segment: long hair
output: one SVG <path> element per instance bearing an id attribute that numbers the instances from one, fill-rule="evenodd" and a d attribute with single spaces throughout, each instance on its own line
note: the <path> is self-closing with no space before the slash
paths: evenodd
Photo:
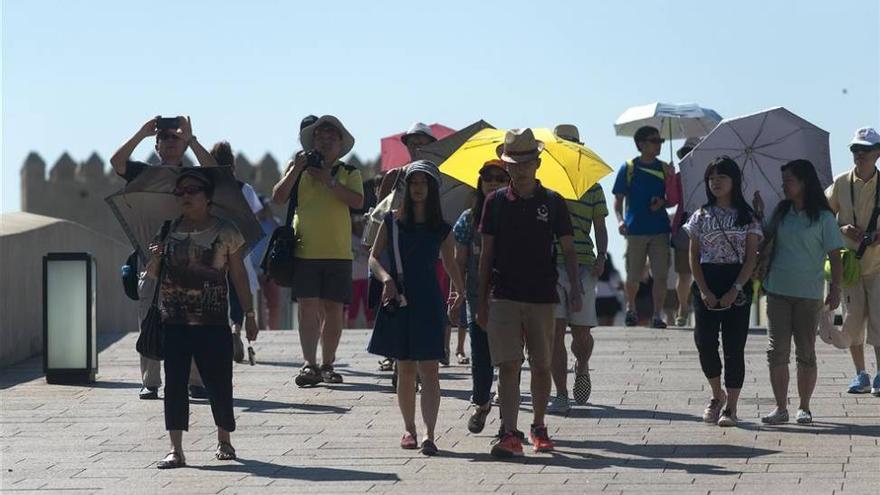
<path id="1" fill-rule="evenodd" d="M 803 200 L 804 210 L 811 222 L 817 221 L 824 210 L 832 211 L 813 165 L 809 160 L 803 159 L 799 159 L 788 162 L 780 168 L 782 172 L 788 171 L 804 184 Z M 781 220 L 784 216 L 793 207 L 793 201 L 786 199 L 779 203 L 774 211 L 773 217 Z"/>
<path id="2" fill-rule="evenodd" d="M 727 156 L 721 156 L 713 160 L 707 167 L 704 174 L 705 190 L 707 201 L 703 208 L 717 204 L 717 197 L 713 194 L 709 185 L 709 177 L 714 174 L 723 175 L 730 177 L 732 181 L 731 198 L 731 204 L 737 212 L 736 225 L 741 226 L 747 225 L 751 223 L 755 215 L 754 211 L 744 197 L 742 190 L 742 174 L 738 165 L 734 160 Z"/>
<path id="3" fill-rule="evenodd" d="M 438 231 L 445 223 L 442 212 L 442 208 L 440 200 L 439 187 L 435 179 L 426 173 L 428 180 L 428 193 L 425 204 L 426 224 L 431 231 Z M 402 205 L 399 214 L 399 220 L 403 227 L 409 229 L 413 228 L 415 225 L 414 204 L 411 197 L 409 189 L 412 177 L 416 174 L 412 174 L 405 180 L 404 197 Z"/>
<path id="4" fill-rule="evenodd" d="M 234 166 L 234 157 L 230 143 L 227 141 L 222 141 L 215 143 L 210 152 L 216 161 L 218 165 L 225 166 Z"/>

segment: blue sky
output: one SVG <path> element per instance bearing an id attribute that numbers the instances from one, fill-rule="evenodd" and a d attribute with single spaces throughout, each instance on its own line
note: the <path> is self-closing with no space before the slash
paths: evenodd
<path id="1" fill-rule="evenodd" d="M 499 127 L 551 127 L 558 123 L 575 123 L 588 145 L 613 166 L 634 155 L 632 140 L 614 136 L 612 122 L 625 108 L 654 101 L 700 103 L 730 118 L 780 104 L 829 131 L 835 173 L 852 165 L 846 146 L 854 129 L 866 125 L 880 126 L 880 9 L 875 1 L 837 0 L 708 2 L 704 1 L 550 2 L 486 2 L 340 1 L 335 2 L 223 1 L 156 2 L 3 0 L 2 10 L 2 212 L 20 210 L 19 169 L 29 151 L 38 150 L 50 167 L 64 151 L 83 161 L 95 150 L 105 159 L 151 115 L 190 114 L 201 142 L 227 139 L 254 162 L 268 151 L 281 160 L 296 150 L 297 121 L 306 113 L 336 113 L 356 137 L 355 153 L 366 158 L 378 155 L 380 137 L 398 132 L 417 120 L 462 127 L 481 117 Z M 145 141 L 134 158 L 146 157 L 152 145 Z"/>

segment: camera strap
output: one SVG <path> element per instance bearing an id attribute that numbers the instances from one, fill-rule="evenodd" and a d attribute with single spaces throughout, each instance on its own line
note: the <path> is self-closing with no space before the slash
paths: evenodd
<path id="1" fill-rule="evenodd" d="M 880 213 L 880 172 L 875 167 L 874 176 L 876 183 L 874 207 L 867 225 L 865 231 L 868 232 L 876 230 L 877 218 Z M 855 171 L 852 171 L 850 175 L 849 185 L 850 191 L 850 197 L 852 208 L 853 225 L 859 226 L 856 215 L 855 196 L 854 191 Z"/>

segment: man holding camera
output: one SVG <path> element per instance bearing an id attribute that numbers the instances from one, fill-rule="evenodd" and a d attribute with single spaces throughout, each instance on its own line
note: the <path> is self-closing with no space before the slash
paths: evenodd
<path id="1" fill-rule="evenodd" d="M 871 393 L 880 397 L 880 234 L 877 229 L 880 206 L 880 175 L 876 166 L 880 153 L 880 135 L 874 128 L 860 128 L 856 133 L 850 144 L 854 165 L 852 170 L 836 177 L 834 183 L 826 191 L 831 206 L 836 214 L 848 249 L 853 252 L 861 274 L 853 286 L 843 288 L 844 331 L 851 339 L 850 351 L 857 372 L 848 389 L 849 393 Z M 864 343 L 873 346 L 878 369 L 872 381 L 866 370 Z"/>
<path id="2" fill-rule="evenodd" d="M 202 166 L 217 166 L 216 160 L 197 140 L 192 133 L 191 118 L 182 116 L 167 118 L 157 116 L 148 121 L 111 156 L 110 162 L 115 172 L 128 183 L 133 180 L 150 165 L 146 163 L 130 160 L 131 155 L 139 144 L 148 137 L 156 136 L 155 150 L 160 159 L 160 165 L 169 166 L 182 166 L 183 156 L 189 146 Z M 139 393 L 140 399 L 151 400 L 158 399 L 158 389 L 161 384 L 160 362 L 140 356 L 140 365 L 143 386 Z M 193 361 L 190 378 L 190 394 L 195 398 L 207 398 L 207 393 Z M 142 278 L 140 287 L 142 295 L 152 293 L 154 280 Z M 150 298 L 141 298 L 140 302 L 148 306 Z M 143 306 L 140 310 L 144 314 L 147 308 Z"/>
<path id="3" fill-rule="evenodd" d="M 293 222 L 297 237 L 295 271 L 292 294 L 298 302 L 299 331 L 304 363 L 295 381 L 299 387 L 314 386 L 321 382 L 342 383 L 342 377 L 333 368 L 343 323 L 343 306 L 350 301 L 352 293 L 351 219 L 349 208 L 361 208 L 363 203 L 363 186 L 360 171 L 339 160 L 353 149 L 354 138 L 335 116 L 325 115 L 300 129 L 300 139 L 304 149 L 291 160 L 286 173 L 273 189 L 273 203 L 284 204 L 288 203 L 295 186 L 297 190 L 297 207 Z M 320 339 L 322 350 L 321 367 L 317 368 L 317 347 Z"/>

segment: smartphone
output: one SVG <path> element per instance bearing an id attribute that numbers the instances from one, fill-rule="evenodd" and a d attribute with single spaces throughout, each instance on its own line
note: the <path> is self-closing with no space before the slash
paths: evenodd
<path id="1" fill-rule="evenodd" d="M 157 130 L 172 129 L 179 129 L 179 121 L 178 117 L 165 118 L 160 116 L 161 117 L 157 117 Z"/>

